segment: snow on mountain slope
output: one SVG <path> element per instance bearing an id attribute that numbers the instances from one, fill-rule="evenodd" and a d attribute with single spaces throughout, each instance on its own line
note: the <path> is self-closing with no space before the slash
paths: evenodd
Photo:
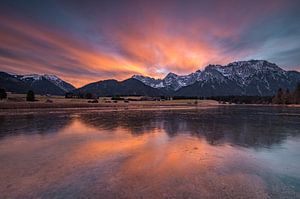
<path id="1" fill-rule="evenodd" d="M 54 75 L 44 74 L 45 75 L 34 74 L 30 74 L 28 75 L 15 75 L 15 77 L 31 85 L 36 84 L 34 85 L 42 84 L 42 81 L 48 81 L 56 86 L 60 89 L 65 92 L 68 92 L 75 89 L 75 87 L 70 84 L 66 82 Z"/>
<path id="2" fill-rule="evenodd" d="M 160 88 L 164 87 L 163 80 L 159 79 L 155 79 L 150 77 L 146 77 L 141 75 L 133 75 L 132 78 L 136 79 L 142 82 L 146 85 L 150 86 L 154 88 Z"/>
<path id="3" fill-rule="evenodd" d="M 248 61 L 237 61 L 224 66 L 220 65 L 207 65 L 203 71 L 198 70 L 194 73 L 180 76 L 170 72 L 164 79 L 155 79 L 150 77 L 134 76 L 133 77 L 154 88 L 164 88 L 175 92 L 176 91 L 197 83 L 198 86 L 207 88 L 216 89 L 222 84 L 228 84 L 236 90 L 240 90 L 240 95 L 272 95 L 279 87 L 286 88 L 293 88 L 296 82 L 300 80 L 300 73 L 288 71 L 284 70 L 273 63 L 268 62 L 264 60 L 252 60 Z"/>
<path id="4" fill-rule="evenodd" d="M 17 77 L 21 80 L 26 80 L 24 81 L 28 80 L 37 81 L 42 79 L 42 76 L 37 74 L 31 74 L 27 75 L 16 75 L 16 77 Z"/>
<path id="5" fill-rule="evenodd" d="M 68 92 L 75 89 L 75 87 L 66 82 L 54 75 L 50 75 L 46 74 L 42 76 L 60 88 L 66 92 Z"/>
<path id="6" fill-rule="evenodd" d="M 186 86 L 190 85 L 196 82 L 199 77 L 201 73 L 201 71 L 199 70 L 194 73 L 187 75 L 180 76 L 174 73 L 168 73 L 164 79 L 155 79 L 150 77 L 146 77 L 141 75 L 134 75 L 132 78 L 136 79 L 144 83 L 145 84 L 154 88 L 166 88 L 167 90 L 171 90 L 175 91 L 178 90 L 183 87 Z"/>

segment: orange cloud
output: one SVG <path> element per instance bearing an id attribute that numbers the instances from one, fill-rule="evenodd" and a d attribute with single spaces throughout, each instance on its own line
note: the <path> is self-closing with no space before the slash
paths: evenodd
<path id="1" fill-rule="evenodd" d="M 86 75 L 78 73 L 79 79 L 77 86 L 83 83 L 89 82 L 92 80 L 98 80 L 104 76 L 98 78 L 90 74 L 120 73 L 120 75 L 110 76 L 117 78 L 127 78 L 121 74 L 123 73 L 126 75 L 133 73 L 140 73 L 147 74 L 147 71 L 143 67 L 139 67 L 136 63 L 130 61 L 104 52 L 98 52 L 79 42 L 74 39 L 63 34 L 59 34 L 39 26 L 23 23 L 19 21 L 10 19 L 6 19 L 4 24 L 6 29 L 0 30 L 0 37 L 1 47 L 15 54 L 16 56 L 0 57 L 1 62 L 6 64 L 3 66 L 12 69 L 16 69 L 16 72 L 24 72 L 32 70 L 36 72 L 53 73 L 57 74 L 58 71 L 52 66 L 66 64 L 66 67 L 78 67 L 85 71 L 89 71 L 89 75 Z M 74 83 L 75 78 L 65 73 L 61 73 L 60 76 L 70 80 Z M 64 60 L 63 58 L 74 60 L 76 64 Z M 2 26 L 4 21 L 2 20 Z M 110 78 L 108 75 L 106 78 Z"/>
<path id="2" fill-rule="evenodd" d="M 231 7 L 224 3 L 208 5 L 207 10 L 216 7 L 214 14 L 203 9 L 198 10 L 189 4 L 190 13 L 180 12 L 176 13 L 176 5 L 169 2 L 162 3 L 138 2 L 136 7 L 140 9 L 138 17 L 129 13 L 136 10 L 132 8 L 121 15 L 116 17 L 115 20 L 102 21 L 97 24 L 97 19 L 101 19 L 98 15 L 93 16 L 94 22 L 84 21 L 88 28 L 79 30 L 78 34 L 75 30 L 59 27 L 52 24 L 44 24 L 32 19 L 16 17 L 7 13 L 0 15 L 0 69 L 5 71 L 19 73 L 50 73 L 55 74 L 79 87 L 87 83 L 109 78 L 124 79 L 134 74 L 140 74 L 158 77 L 163 77 L 166 73 L 171 71 L 181 74 L 186 74 L 202 68 L 209 63 L 223 64 L 247 56 L 252 49 L 229 52 L 226 42 L 237 43 L 241 40 L 241 32 L 258 18 L 266 13 L 270 13 L 278 9 L 278 2 L 271 5 L 266 1 L 260 5 L 255 7 L 256 15 L 246 9 L 237 12 L 235 6 Z M 96 42 L 99 36 L 103 40 Z M 94 37 L 89 40 L 85 37 L 90 37 Z M 230 5 L 235 5 L 232 1 Z M 245 13 L 240 16 L 240 12 Z M 202 16 L 200 10 L 204 13 Z"/>

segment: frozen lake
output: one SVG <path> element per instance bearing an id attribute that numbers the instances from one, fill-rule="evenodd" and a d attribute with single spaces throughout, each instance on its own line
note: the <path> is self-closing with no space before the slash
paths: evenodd
<path id="1" fill-rule="evenodd" d="M 0 116 L 0 198 L 300 198 L 300 108 L 265 107 L 243 106 L 229 106 L 194 110 L 176 110 L 99 112 L 82 111 L 53 113 L 41 113 Z"/>

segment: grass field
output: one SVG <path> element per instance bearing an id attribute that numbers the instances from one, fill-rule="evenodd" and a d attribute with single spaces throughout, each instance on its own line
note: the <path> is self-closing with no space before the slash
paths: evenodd
<path id="1" fill-rule="evenodd" d="M 8 94 L 8 99 L 0 101 L 0 109 L 4 110 L 11 109 L 21 109 L 44 108 L 94 108 L 92 107 L 105 109 L 110 108 L 125 108 L 129 109 L 144 108 L 156 108 L 154 107 L 163 108 L 177 108 L 207 106 L 214 106 L 218 105 L 218 101 L 208 100 L 177 100 L 155 101 L 127 101 L 121 100 L 115 101 L 108 97 L 98 99 L 98 103 L 88 103 L 89 99 L 67 99 L 62 96 L 44 96 L 36 95 L 36 102 L 26 102 L 26 94 Z"/>

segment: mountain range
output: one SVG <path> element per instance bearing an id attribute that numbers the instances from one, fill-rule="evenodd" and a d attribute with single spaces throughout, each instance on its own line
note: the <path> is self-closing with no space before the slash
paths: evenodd
<path id="1" fill-rule="evenodd" d="M 91 83 L 80 88 L 75 90 L 74 92 L 77 93 L 89 93 L 93 94 L 97 96 L 158 96 L 163 95 L 161 91 L 155 88 L 146 85 L 137 79 L 131 78 L 128 79 L 123 81 L 111 80 L 107 80 Z"/>
<path id="2" fill-rule="evenodd" d="M 11 74 L 3 72 L 0 72 L 0 87 L 2 87 L 6 89 L 6 91 L 18 93 L 26 93 L 30 90 L 34 91 L 36 94 L 47 95 L 45 94 L 58 95 L 65 95 L 66 92 L 69 92 L 75 90 L 76 88 L 72 85 L 66 82 L 54 75 L 46 75 L 48 74 L 42 75 L 35 74 L 27 75 L 19 75 Z"/>
<path id="3" fill-rule="evenodd" d="M 173 73 L 169 73 L 164 79 L 156 79 L 139 75 L 135 75 L 131 77 L 139 80 L 148 86 L 162 90 L 172 95 L 179 96 L 202 96 L 206 97 L 211 96 L 241 95 L 256 96 L 270 96 L 275 94 L 279 88 L 294 90 L 298 82 L 300 82 L 300 73 L 296 71 L 288 71 L 284 70 L 273 63 L 268 62 L 264 60 L 251 60 L 249 61 L 242 61 L 234 62 L 224 66 L 220 65 L 209 65 L 205 67 L 203 71 L 199 70 L 188 75 L 177 75 Z"/>
<path id="4" fill-rule="evenodd" d="M 264 60 L 252 60 L 248 61 L 239 61 L 230 63 L 227 65 L 208 65 L 202 70 L 198 70 L 193 73 L 186 75 L 178 75 L 174 73 L 168 73 L 164 79 L 157 79 L 140 75 L 134 75 L 130 78 L 124 81 L 110 80 L 105 80 L 92 83 L 77 89 L 73 86 L 54 75 L 15 75 L 3 72 L 0 72 L 0 87 L 4 87 L 8 91 L 19 93 L 25 93 L 29 90 L 33 90 L 38 94 L 42 94 L 63 95 L 67 92 L 82 93 L 91 93 L 97 96 L 137 95 L 148 96 L 178 96 L 191 97 L 197 96 L 201 97 L 218 96 L 238 95 L 259 96 L 270 96 L 275 94 L 279 88 L 294 90 L 296 86 L 300 81 L 300 73 L 296 71 L 286 71 L 275 64 Z"/>

